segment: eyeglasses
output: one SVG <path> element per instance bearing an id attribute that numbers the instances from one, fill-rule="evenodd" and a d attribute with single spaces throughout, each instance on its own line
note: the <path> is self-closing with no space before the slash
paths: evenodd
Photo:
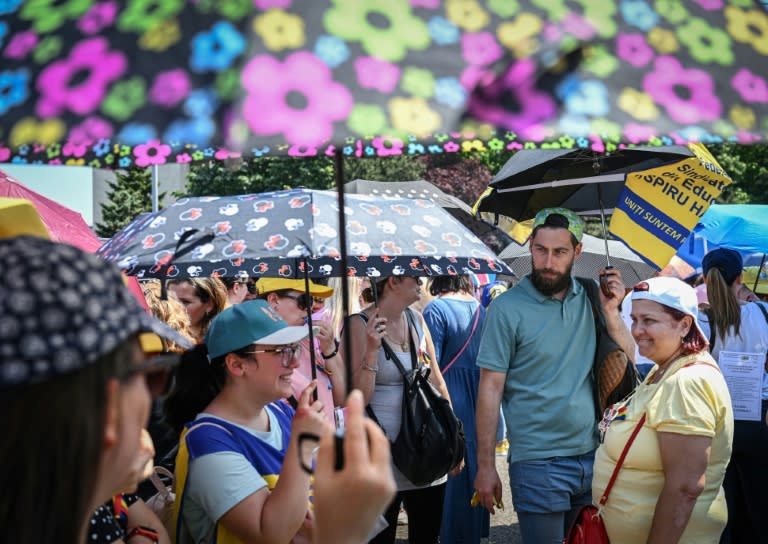
<path id="1" fill-rule="evenodd" d="M 271 349 L 261 350 L 254 350 L 243 353 L 243 355 L 252 355 L 260 353 L 272 353 L 281 355 L 280 363 L 283 368 L 288 368 L 290 367 L 294 357 L 300 354 L 302 349 L 301 345 L 296 344 L 294 345 Z"/>
<path id="2" fill-rule="evenodd" d="M 129 381 L 138 374 L 142 374 L 148 389 L 152 398 L 157 398 L 166 394 L 170 383 L 171 370 L 179 361 L 181 355 L 174 353 L 163 353 L 147 359 L 138 365 L 132 366 L 116 377 L 120 382 L 125 383 Z"/>
<path id="3" fill-rule="evenodd" d="M 312 297 L 312 301 L 314 305 L 324 305 L 326 301 L 326 299 L 325 298 L 317 297 Z"/>
<path id="4" fill-rule="evenodd" d="M 280 294 L 279 297 L 284 298 L 288 298 L 294 300 L 300 310 L 306 310 L 309 305 L 310 305 L 309 301 L 310 297 L 305 293 L 298 295 Z"/>

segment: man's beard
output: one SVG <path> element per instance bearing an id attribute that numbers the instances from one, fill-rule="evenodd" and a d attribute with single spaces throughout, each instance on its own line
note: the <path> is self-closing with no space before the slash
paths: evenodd
<path id="1" fill-rule="evenodd" d="M 572 260 L 565 273 L 560 274 L 550 269 L 536 269 L 532 260 L 532 266 L 531 281 L 537 290 L 546 296 L 552 296 L 568 288 L 570 284 L 573 264 Z M 551 279 L 545 278 L 540 274 L 545 273 L 555 274 L 555 277 Z"/>

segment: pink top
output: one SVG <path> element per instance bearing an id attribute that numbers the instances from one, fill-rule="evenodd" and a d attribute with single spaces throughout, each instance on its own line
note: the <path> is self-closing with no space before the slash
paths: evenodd
<path id="1" fill-rule="evenodd" d="M 324 361 L 318 349 L 315 349 L 315 353 L 317 369 L 317 383 L 318 398 L 323 404 L 323 408 L 329 423 L 334 424 L 334 405 L 332 385 L 329 375 L 325 371 L 323 365 Z M 302 349 L 299 358 L 300 365 L 294 371 L 292 379 L 292 386 L 294 393 L 294 397 L 298 400 L 302 392 L 311 381 L 311 363 L 310 354 L 308 348 L 308 338 L 301 341 Z"/>

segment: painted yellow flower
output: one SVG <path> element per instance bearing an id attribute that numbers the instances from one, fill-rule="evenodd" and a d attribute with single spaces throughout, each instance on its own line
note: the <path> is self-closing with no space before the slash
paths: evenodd
<path id="1" fill-rule="evenodd" d="M 85 159 L 83 158 L 70 158 L 65 161 L 65 165 L 70 166 L 84 166 L 85 164 Z"/>
<path id="2" fill-rule="evenodd" d="M 725 7 L 725 13 L 727 20 L 727 30 L 735 40 L 744 43 L 749 43 L 758 52 L 763 55 L 768 55 L 768 15 L 757 9 L 745 10 L 732 6 Z"/>
<path id="3" fill-rule="evenodd" d="M 620 109 L 631 115 L 636 119 L 644 121 L 652 120 L 657 118 L 659 113 L 651 96 L 644 92 L 631 88 L 624 88 L 619 95 L 617 103 Z"/>
<path id="4" fill-rule="evenodd" d="M 658 27 L 651 29 L 648 35 L 648 43 L 660 53 L 665 54 L 674 53 L 680 48 L 674 33 L 672 31 Z"/>
<path id="5" fill-rule="evenodd" d="M 397 130 L 401 130 L 416 136 L 425 136 L 433 133 L 437 131 L 441 125 L 441 119 L 438 113 L 431 109 L 425 100 L 420 98 L 407 98 L 397 97 L 392 99 L 388 102 L 388 106 L 393 127 Z"/>
<path id="6" fill-rule="evenodd" d="M 729 116 L 734 125 L 740 129 L 749 130 L 753 128 L 756 121 L 756 117 L 754 111 L 749 107 L 738 105 L 733 105 L 730 110 Z"/>
<path id="7" fill-rule="evenodd" d="M 139 39 L 139 46 L 143 49 L 152 51 L 163 52 L 178 42 L 181 36 L 181 32 L 179 26 L 178 21 L 174 20 L 167 20 L 159 23 L 145 32 Z"/>
<path id="8" fill-rule="evenodd" d="M 499 24 L 497 30 L 497 36 L 501 44 L 514 52 L 517 57 L 521 58 L 525 56 L 531 51 L 535 49 L 537 44 L 535 37 L 539 35 L 543 27 L 543 22 L 538 16 L 528 13 L 523 13 L 517 17 L 512 21 Z"/>
<path id="9" fill-rule="evenodd" d="M 489 23 L 490 19 L 488 14 L 476 0 L 447 0 L 446 9 L 446 18 L 462 29 L 469 32 L 476 32 L 486 27 Z"/>
<path id="10" fill-rule="evenodd" d="M 34 117 L 26 117 L 15 124 L 9 135 L 9 142 L 12 147 L 17 147 L 25 144 L 36 143 L 48 145 L 62 140 L 66 130 L 65 124 L 58 118 L 49 119 L 39 122 Z"/>
<path id="11" fill-rule="evenodd" d="M 288 13 L 278 9 L 270 9 L 264 14 L 255 18 L 253 24 L 253 29 L 262 39 L 266 48 L 273 51 L 277 51 L 290 48 L 298 48 L 303 46 L 305 42 L 304 22 L 301 17 Z"/>
<path id="12" fill-rule="evenodd" d="M 486 151 L 486 147 L 483 141 L 476 139 L 474 140 L 466 140 L 461 143 L 462 151 L 463 152 L 481 151 Z"/>

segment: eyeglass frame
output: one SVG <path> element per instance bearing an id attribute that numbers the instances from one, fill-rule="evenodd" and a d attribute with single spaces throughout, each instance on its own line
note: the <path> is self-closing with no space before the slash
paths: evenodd
<path id="1" fill-rule="evenodd" d="M 303 292 L 299 295 L 292 295 L 288 293 L 276 293 L 279 298 L 288 298 L 294 300 L 300 310 L 305 310 L 312 305 L 312 297 Z"/>
<path id="2" fill-rule="evenodd" d="M 252 350 L 240 353 L 243 356 L 248 356 L 260 353 L 273 353 L 281 355 L 280 364 L 284 369 L 289 369 L 295 356 L 296 358 L 302 350 L 301 344 L 290 344 L 292 345 L 287 345 L 281 348 L 276 348 L 261 350 Z M 286 358 L 287 351 L 291 353 L 290 357 Z"/>
<path id="3" fill-rule="evenodd" d="M 114 377 L 122 384 L 127 383 L 136 376 L 141 374 L 150 393 L 153 398 L 162 397 L 167 391 L 172 370 L 180 361 L 181 355 L 178 353 L 164 352 L 146 358 L 141 363 L 130 366 Z"/>

